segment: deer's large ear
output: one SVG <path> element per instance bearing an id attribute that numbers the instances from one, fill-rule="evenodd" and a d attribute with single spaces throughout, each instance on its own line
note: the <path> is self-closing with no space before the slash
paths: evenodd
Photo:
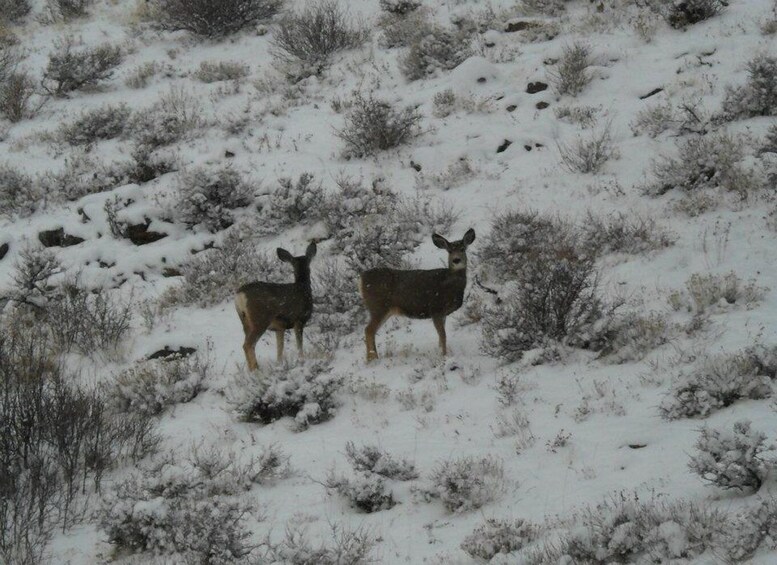
<path id="1" fill-rule="evenodd" d="M 286 250 L 282 248 L 277 248 L 277 255 L 280 260 L 286 262 L 291 262 L 293 258 L 291 254 Z"/>
<path id="2" fill-rule="evenodd" d="M 471 245 L 475 239 L 475 234 L 476 236 L 474 229 L 470 228 L 465 234 L 462 240 L 467 246 Z"/>
<path id="3" fill-rule="evenodd" d="M 307 248 L 305 254 L 306 257 L 308 261 L 312 260 L 316 254 L 317 250 L 317 246 L 315 242 L 311 242 Z"/>
<path id="4" fill-rule="evenodd" d="M 433 242 L 436 247 L 447 250 L 449 249 L 449 244 L 447 240 L 441 235 L 435 233 L 432 237 Z"/>

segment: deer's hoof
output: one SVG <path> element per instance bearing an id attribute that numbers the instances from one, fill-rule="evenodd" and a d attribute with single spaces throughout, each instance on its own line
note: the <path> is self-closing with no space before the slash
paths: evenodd
<path id="1" fill-rule="evenodd" d="M 368 352 L 367 357 L 367 363 L 369 363 L 373 361 L 378 359 L 378 356 L 376 352 Z"/>

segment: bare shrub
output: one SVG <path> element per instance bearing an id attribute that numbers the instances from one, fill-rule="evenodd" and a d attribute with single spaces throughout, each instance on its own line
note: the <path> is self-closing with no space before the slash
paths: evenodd
<path id="1" fill-rule="evenodd" d="M 85 355 L 93 355 L 97 352 L 109 349 L 115 349 L 122 344 L 130 329 L 134 307 L 130 301 L 121 301 L 110 296 L 107 291 L 101 289 L 94 292 L 87 288 L 76 278 L 67 280 L 57 289 L 56 299 L 49 302 L 45 309 L 45 323 L 51 330 L 54 343 L 61 352 L 78 351 Z"/>
<path id="2" fill-rule="evenodd" d="M 665 12 L 664 16 L 670 26 L 677 29 L 681 29 L 693 24 L 709 19 L 719 14 L 727 4 L 721 0 L 684 0 L 681 2 L 674 2 Z"/>
<path id="3" fill-rule="evenodd" d="M 522 519 L 510 520 L 491 519 L 487 519 L 463 540 L 460 547 L 471 557 L 489 561 L 501 553 L 508 554 L 519 550 L 537 539 L 538 533 L 536 526 Z"/>
<path id="4" fill-rule="evenodd" d="M 583 220 L 580 227 L 582 239 L 581 248 L 593 256 L 609 253 L 623 253 L 637 255 L 670 247 L 674 242 L 674 237 L 653 218 L 636 215 L 630 216 L 622 213 L 618 213 L 607 216 L 595 216 L 590 210 Z"/>
<path id="5" fill-rule="evenodd" d="M 34 113 L 34 109 L 31 104 L 31 100 L 35 94 L 35 82 L 29 74 L 25 71 L 17 71 L 12 73 L 4 80 L 0 80 L 0 114 L 12 122 L 18 122 L 26 118 L 30 118 Z"/>
<path id="6" fill-rule="evenodd" d="M 668 300 L 673 309 L 678 311 L 684 309 L 695 315 L 703 315 L 710 310 L 714 312 L 724 310 L 732 305 L 741 306 L 747 308 L 761 300 L 764 294 L 765 290 L 753 281 L 745 283 L 732 271 L 722 275 L 711 274 L 705 275 L 698 273 L 691 275 L 686 283 L 685 291 L 677 291 L 670 294 Z"/>
<path id="7" fill-rule="evenodd" d="M 48 63 L 43 75 L 43 87 L 49 94 L 59 97 L 64 97 L 74 91 L 87 87 L 94 86 L 110 78 L 113 74 L 115 69 L 123 60 L 123 55 L 120 47 L 108 44 L 78 49 L 75 40 L 69 36 L 54 43 L 54 50 L 50 53 Z"/>
<path id="8" fill-rule="evenodd" d="M 761 455 L 767 449 L 764 445 L 766 434 L 751 428 L 751 421 L 735 421 L 732 431 L 706 428 L 702 429 L 696 444 L 697 453 L 691 456 L 689 468 L 704 480 L 715 486 L 726 489 L 742 489 L 755 491 L 759 490 L 767 473 L 767 469 L 774 465 L 765 463 Z"/>
<path id="9" fill-rule="evenodd" d="M 0 0 L 0 21 L 15 22 L 27 15 L 31 9 L 31 5 L 29 0 Z"/>
<path id="10" fill-rule="evenodd" d="M 88 9 L 94 2 L 94 0 L 47 0 L 49 9 L 54 18 L 60 18 L 66 20 L 70 20 L 84 17 L 88 15 Z"/>
<path id="11" fill-rule="evenodd" d="M 386 48 L 408 47 L 417 41 L 420 37 L 433 30 L 432 25 L 429 20 L 427 10 L 423 9 L 418 9 L 402 13 L 394 11 L 385 11 L 379 16 L 377 24 L 382 33 L 380 41 L 382 46 Z"/>
<path id="12" fill-rule="evenodd" d="M 707 134 L 710 118 L 700 106 L 700 100 L 687 100 L 675 107 L 668 101 L 647 107 L 639 112 L 636 118 L 631 124 L 631 128 L 634 135 L 645 133 L 653 139 L 665 131 L 672 131 L 678 134 Z"/>
<path id="13" fill-rule="evenodd" d="M 473 54 L 470 45 L 470 36 L 465 33 L 440 27 L 430 27 L 428 32 L 415 38 L 407 53 L 400 61 L 400 68 L 405 77 L 411 81 L 422 79 L 441 71 L 450 70 L 456 67 Z"/>
<path id="14" fill-rule="evenodd" d="M 107 385 L 105 395 L 116 413 L 139 413 L 144 415 L 155 416 L 161 413 L 166 407 L 176 404 L 189 402 L 201 392 L 207 389 L 207 380 L 209 368 L 207 360 L 196 354 L 189 357 L 147 361 L 138 363 L 118 375 L 114 381 Z"/>
<path id="15" fill-rule="evenodd" d="M 773 153 L 777 154 L 777 124 L 773 124 L 768 131 L 765 139 L 760 149 L 760 153 Z"/>
<path id="16" fill-rule="evenodd" d="M 301 431 L 329 419 L 334 415 L 336 408 L 335 395 L 343 384 L 343 378 L 329 373 L 329 367 L 321 362 L 310 364 L 287 368 L 272 369 L 268 374 L 251 373 L 238 375 L 234 383 L 232 401 L 238 414 L 245 421 L 269 424 L 283 417 L 290 417 L 294 419 L 295 430 Z"/>
<path id="17" fill-rule="evenodd" d="M 287 73 L 298 78 L 310 75 L 318 75 L 328 67 L 335 53 L 358 47 L 368 38 L 368 33 L 363 24 L 354 22 L 347 12 L 343 10 L 337 0 L 319 0 L 298 11 L 289 13 L 280 21 L 271 41 L 273 55 L 279 63 L 288 67 Z"/>
<path id="18" fill-rule="evenodd" d="M 157 11 L 160 17 L 159 25 L 164 29 L 173 31 L 184 30 L 199 36 L 211 38 L 220 38 L 240 31 L 256 24 L 273 16 L 278 13 L 283 5 L 283 0 L 155 0 Z"/>
<path id="19" fill-rule="evenodd" d="M 244 78 L 249 75 L 250 71 L 249 66 L 243 63 L 235 61 L 221 61 L 217 62 L 203 61 L 194 75 L 198 80 L 207 84 L 224 81 L 237 81 Z"/>
<path id="20" fill-rule="evenodd" d="M 419 477 L 414 465 L 405 459 L 397 459 L 377 446 L 371 445 L 364 445 L 357 448 L 353 442 L 347 442 L 346 447 L 346 456 L 355 471 L 359 472 L 376 474 L 389 479 L 406 481 L 415 479 Z"/>
<path id="21" fill-rule="evenodd" d="M 395 14 L 403 16 L 415 11 L 421 6 L 421 2 L 417 0 L 380 0 L 379 5 L 381 10 L 388 13 Z"/>
<path id="22" fill-rule="evenodd" d="M 182 140 L 197 130 L 203 123 L 201 106 L 198 100 L 181 88 L 171 88 L 168 92 L 161 96 L 159 100 L 148 108 L 135 112 L 131 123 L 130 130 L 136 145 L 148 151 L 173 144 Z"/>
<path id="23" fill-rule="evenodd" d="M 112 105 L 108 104 L 89 111 L 84 112 L 75 120 L 68 124 L 61 126 L 60 131 L 61 138 L 70 145 L 91 145 L 100 140 L 107 140 L 119 137 L 128 129 L 132 112 L 126 104 Z"/>
<path id="24" fill-rule="evenodd" d="M 349 157 L 361 157 L 372 156 L 382 151 L 405 144 L 420 134 L 419 125 L 421 117 L 416 108 L 408 107 L 398 111 L 388 102 L 374 98 L 370 93 L 367 98 L 358 93 L 352 101 L 350 110 L 346 116 L 344 127 L 336 132 L 336 136 L 345 143 L 344 156 Z"/>
<path id="25" fill-rule="evenodd" d="M 8 163 L 0 165 L 0 215 L 8 216 L 15 214 L 24 217 L 33 214 L 40 205 L 40 195 L 33 179 L 29 176 Z"/>
<path id="26" fill-rule="evenodd" d="M 177 553 L 189 562 L 210 563 L 245 563 L 254 548 L 247 542 L 250 535 L 245 523 L 246 516 L 255 511 L 255 506 L 244 493 L 263 479 L 262 458 L 241 462 L 232 454 L 213 449 L 207 451 L 195 451 L 182 463 L 175 461 L 172 455 L 150 464 L 133 473 L 119 483 L 115 490 L 105 496 L 99 515 L 100 525 L 118 551 L 129 553 L 150 552 L 167 555 Z"/>
<path id="27" fill-rule="evenodd" d="M 504 471 L 502 461 L 493 457 L 487 456 L 482 458 L 468 457 L 444 461 L 437 465 L 430 477 L 432 484 L 430 494 L 440 498 L 447 510 L 457 513 L 464 512 L 480 508 L 489 503 L 495 501 L 503 494 L 505 487 Z"/>
<path id="28" fill-rule="evenodd" d="M 275 282 L 282 282 L 282 264 L 276 258 L 260 250 L 251 238 L 241 236 L 239 232 L 234 229 L 225 236 L 220 245 L 198 253 L 190 263 L 182 266 L 184 276 L 182 286 L 170 289 L 162 298 L 163 306 L 170 307 L 176 305 L 197 305 L 203 307 L 217 304 L 231 297 L 240 286 L 256 279 L 258 273 L 262 273 L 263 279 Z"/>
<path id="29" fill-rule="evenodd" d="M 667 397 L 659 407 L 662 417 L 669 419 L 704 417 L 744 399 L 762 399 L 772 396 L 772 383 L 777 375 L 777 356 L 773 348 L 753 347 L 737 353 L 707 359 L 687 377 L 675 384 Z"/>
<path id="30" fill-rule="evenodd" d="M 597 115 L 601 110 L 601 106 L 597 107 L 591 106 L 559 106 L 554 109 L 554 114 L 556 118 L 586 128 L 595 126 L 598 120 Z"/>
<path id="31" fill-rule="evenodd" d="M 499 304 L 487 306 L 482 321 L 482 347 L 486 353 L 510 362 L 521 359 L 526 351 L 558 342 L 576 347 L 593 347 L 596 343 L 595 325 L 609 314 L 600 296 L 597 270 L 592 259 L 569 253 L 542 252 L 528 258 L 516 275 L 515 282 L 509 285 Z"/>
<path id="32" fill-rule="evenodd" d="M 20 252 L 11 277 L 13 287 L 10 294 L 11 300 L 19 304 L 29 306 L 33 308 L 41 308 L 47 303 L 53 294 L 52 279 L 61 273 L 63 269 L 61 264 L 54 253 L 48 250 L 29 247 L 23 247 Z"/>
<path id="33" fill-rule="evenodd" d="M 549 72 L 549 78 L 556 91 L 560 95 L 576 96 L 582 92 L 592 79 L 589 69 L 593 62 L 590 49 L 586 44 L 576 43 L 570 46 L 565 46 L 555 69 Z"/>
<path id="34" fill-rule="evenodd" d="M 759 54 L 747 63 L 748 79 L 744 85 L 737 87 L 727 87 L 723 105 L 723 116 L 728 119 L 747 118 L 757 116 L 777 116 L 777 57 Z"/>
<path id="35" fill-rule="evenodd" d="M 137 66 L 130 72 L 125 80 L 126 86 L 133 89 L 141 89 L 148 86 L 150 79 L 160 72 L 161 66 L 153 61 L 151 62 L 147 62 Z"/>
<path id="36" fill-rule="evenodd" d="M 79 151 L 75 151 L 65 158 L 64 166 L 58 171 L 44 173 L 36 178 L 41 193 L 47 199 L 55 202 L 60 201 L 75 201 L 87 195 L 103 192 L 128 183 L 129 173 L 125 164 L 121 163 L 106 163 L 99 161 L 85 149 Z"/>
<path id="37" fill-rule="evenodd" d="M 361 474 L 352 479 L 341 476 L 337 476 L 331 471 L 324 483 L 326 489 L 336 492 L 347 500 L 352 507 L 362 512 L 371 513 L 390 509 L 397 504 L 392 492 L 388 490 L 384 479 L 378 475 L 370 474 Z"/>
<path id="38" fill-rule="evenodd" d="M 297 525 L 288 525 L 286 529 L 284 539 L 279 542 L 273 542 L 268 535 L 262 545 L 261 557 L 268 563 L 288 563 L 292 565 L 309 565 L 313 563 L 320 565 L 361 565 L 372 561 L 371 556 L 377 542 L 376 537 L 363 528 L 355 530 L 349 530 L 336 525 L 331 525 L 331 534 L 326 538 L 330 541 L 329 545 L 314 543 L 306 530 L 302 529 Z"/>
<path id="39" fill-rule="evenodd" d="M 600 355 L 612 363 L 622 363 L 642 360 L 656 348 L 669 343 L 674 329 L 664 315 L 654 312 L 644 315 L 632 312 L 622 316 L 618 316 L 608 324 L 607 328 L 599 333 L 597 340 L 602 342 Z"/>
<path id="40" fill-rule="evenodd" d="M 677 142 L 677 157 L 663 156 L 654 161 L 651 168 L 654 178 L 645 188 L 646 193 L 653 195 L 662 195 L 673 189 L 690 192 L 706 189 L 720 188 L 737 193 L 743 198 L 760 188 L 762 182 L 755 170 L 743 164 L 746 144 L 740 139 L 724 133 L 692 137 Z"/>
<path id="41" fill-rule="evenodd" d="M 580 136 L 570 144 L 559 143 L 558 147 L 562 164 L 571 172 L 576 172 L 586 174 L 594 174 L 600 172 L 607 161 L 618 156 L 618 152 L 613 141 L 610 126 L 608 125 L 597 131 L 592 131 L 589 135 Z"/>
<path id="42" fill-rule="evenodd" d="M 253 189 L 237 170 L 228 165 L 217 169 L 196 168 L 183 173 L 179 181 L 177 198 L 175 208 L 181 219 L 189 226 L 201 225 L 211 232 L 216 232 L 230 227 L 235 221 L 234 210 L 248 206 L 253 198 Z"/>
<path id="43" fill-rule="evenodd" d="M 549 16 L 557 16 L 563 13 L 566 9 L 566 3 L 570 0 L 521 0 L 521 7 L 531 14 L 535 14 Z"/>

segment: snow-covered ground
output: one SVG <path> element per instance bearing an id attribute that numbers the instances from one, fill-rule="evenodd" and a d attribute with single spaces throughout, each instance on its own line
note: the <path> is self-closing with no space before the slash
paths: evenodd
<path id="1" fill-rule="evenodd" d="M 86 110 L 120 102 L 141 113 L 174 88 L 197 101 L 204 123 L 176 145 L 180 169 L 146 183 L 112 187 L 71 202 L 42 205 L 31 215 L 0 215 L 0 242 L 10 246 L 0 265 L 0 288 L 10 292 L 15 265 L 25 247 L 39 247 L 38 233 L 57 228 L 86 240 L 74 246 L 51 248 L 70 274 L 79 272 L 82 281 L 138 303 L 130 335 L 117 354 L 65 358 L 89 381 L 105 382 L 164 346 L 209 350 L 208 389 L 189 402 L 169 407 L 157 418 L 162 450 L 183 458 L 194 445 L 215 445 L 247 457 L 274 443 L 289 457 L 290 476 L 250 489 L 263 517 L 247 521 L 255 543 L 269 534 L 279 540 L 288 524 L 303 524 L 314 540 L 329 541 L 332 524 L 368 530 L 378 540 L 371 558 L 380 563 L 471 563 L 459 545 L 485 518 L 524 519 L 539 523 L 565 517 L 621 492 L 667 501 L 690 500 L 733 512 L 774 496 L 774 474 L 755 492 L 726 491 L 706 484 L 687 467 L 702 425 L 724 429 L 745 418 L 773 444 L 777 438 L 777 420 L 771 398 L 739 401 L 704 418 L 663 419 L 659 407 L 675 382 L 708 357 L 777 342 L 777 262 L 771 186 L 743 198 L 723 190 L 707 190 L 716 205 L 692 217 L 677 207 L 684 195 L 675 189 L 654 198 L 643 193 L 655 158 L 675 154 L 676 130 L 651 137 L 632 128 L 638 113 L 656 104 L 698 101 L 697 111 L 718 114 L 728 87 L 747 83 L 747 63 L 758 53 L 777 57 L 777 40 L 760 29 L 774 15 L 772 0 L 732 0 L 722 14 L 679 31 L 656 17 L 647 22 L 649 41 L 635 30 L 637 7 L 628 2 L 571 2 L 559 16 L 540 15 L 527 19 L 559 26 L 554 39 L 533 42 L 500 26 L 473 35 L 474 54 L 455 69 L 408 83 L 398 67 L 405 50 L 381 47 L 378 0 L 340 1 L 369 26 L 370 36 L 362 47 L 336 54 L 329 69 L 290 88 L 272 64 L 273 23 L 217 41 L 199 40 L 185 32 L 157 32 L 142 19 L 143 1 L 97 1 L 86 18 L 43 24 L 33 15 L 9 27 L 24 50 L 23 68 L 40 78 L 58 39 L 68 34 L 91 46 L 108 41 L 120 45 L 126 56 L 114 75 L 97 87 L 50 99 L 29 120 L 0 123 L 0 161 L 33 176 L 59 170 L 79 151 L 56 139 L 56 130 Z M 494 215 L 509 209 L 548 212 L 582 224 L 589 212 L 602 217 L 615 213 L 654 219 L 671 234 L 672 246 L 639 254 L 608 254 L 598 259 L 604 298 L 625 300 L 624 310 L 659 314 L 680 328 L 642 360 L 618 363 L 587 350 L 567 350 L 558 361 L 535 365 L 526 360 L 510 363 L 483 353 L 481 322 L 469 323 L 462 311 L 448 318 L 448 358 L 441 359 L 432 322 L 392 318 L 378 334 L 379 361 L 366 365 L 361 326 L 325 353 L 315 313 L 306 333 L 310 358 L 332 358 L 328 371 L 345 379 L 333 419 L 297 432 L 288 417 L 267 425 L 240 421 L 230 400 L 236 377 L 244 371 L 243 332 L 231 298 L 210 307 L 174 306 L 145 325 L 139 311 L 182 283 L 179 277 L 163 277 L 163 267 L 183 268 L 214 236 L 207 229 L 168 222 L 182 169 L 229 165 L 250 178 L 258 196 L 273 191 L 279 178 L 312 173 L 329 192 L 343 175 L 451 206 L 460 214 L 447 237 L 453 241 L 475 228 L 467 300 L 492 300 L 472 279 Z M 420 111 L 422 134 L 409 143 L 373 157 L 344 159 L 337 132 L 345 116 L 336 106 L 357 91 Z M 361 513 L 321 485 L 330 470 L 352 476 L 344 448 L 347 442 L 376 445 L 414 463 L 421 477 L 408 483 L 389 481 L 398 505 L 376 513 Z M 504 469 L 504 491 L 479 509 L 454 514 L 421 493 L 439 462 L 467 456 L 500 458 Z M 763 289 L 759 301 L 713 305 L 699 331 L 687 331 L 694 314 L 672 308 L 668 297 L 696 273 L 721 275 L 731 272 Z M 95 519 L 54 537 L 47 563 L 96 563 L 110 556 L 111 546 Z M 278 245 L 299 256 L 313 237 L 320 241 L 312 272 L 338 253 L 322 222 L 308 222 L 277 233 L 257 234 L 254 245 L 273 254 Z M 576 97 L 556 95 L 550 78 L 562 51 L 579 40 L 591 47 L 593 80 Z M 561 163 L 565 146 L 609 128 L 616 154 L 597 173 L 572 172 Z M 169 234 L 143 247 L 111 235 L 103 205 L 116 197 L 132 203 L 120 210 L 121 218 Z M 516 8 L 513 1 L 426 0 L 431 17 L 442 24 L 490 9 L 497 14 Z M 204 83 L 194 76 L 203 61 L 235 61 L 248 65 L 248 75 L 236 81 Z M 739 119 L 709 128 L 742 135 L 757 147 L 775 120 L 773 116 Z M 129 160 L 130 140 L 101 141 L 84 154 L 97 165 Z M 408 258 L 421 269 L 445 266 L 446 254 L 432 244 L 430 232 Z M 501 406 L 495 384 L 504 376 L 517 377 L 521 385 L 515 406 Z M 141 88 L 130 88 L 125 81 L 139 66 L 152 61 L 162 69 Z M 461 103 L 445 118 L 433 115 L 435 95 L 450 88 Z M 269 331 L 256 346 L 262 372 L 274 365 L 275 336 Z M 563 107 L 592 107 L 596 123 L 588 127 L 559 115 Z M 516 412 L 526 417 L 519 436 L 499 432 L 499 420 Z M 102 485 L 106 492 L 129 471 L 127 466 L 111 472 Z M 253 205 L 237 212 L 238 226 L 252 226 Z M 774 563 L 777 553 L 763 546 L 753 562 Z M 696 558 L 699 563 L 722 562 L 724 558 L 708 552 Z M 527 84 L 551 83 L 550 88 L 530 95 Z M 296 350 L 287 337 L 287 356 L 296 359 Z"/>

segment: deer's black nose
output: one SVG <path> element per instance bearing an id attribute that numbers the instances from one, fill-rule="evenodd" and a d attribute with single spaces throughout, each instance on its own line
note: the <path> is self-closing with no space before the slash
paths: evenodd
<path id="1" fill-rule="evenodd" d="M 453 259 L 453 264 L 459 264 L 463 261 L 459 258 Z"/>

